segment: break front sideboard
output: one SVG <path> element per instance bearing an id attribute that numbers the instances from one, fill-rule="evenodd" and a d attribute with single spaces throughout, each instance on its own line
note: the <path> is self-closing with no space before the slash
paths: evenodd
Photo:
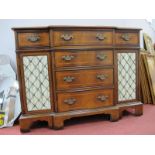
<path id="1" fill-rule="evenodd" d="M 142 115 L 143 111 L 141 101 L 140 103 L 139 88 L 139 35 L 140 29 L 111 27 L 69 26 L 51 26 L 47 27 L 12 28 L 15 31 L 18 78 L 20 87 L 20 93 L 22 108 L 22 114 L 20 118 L 20 127 L 23 132 L 29 131 L 34 121 L 47 121 L 50 128 L 58 129 L 63 128 L 65 120 L 75 117 L 88 116 L 99 114 L 110 114 L 110 121 L 116 121 L 121 118 L 122 112 L 128 108 L 133 108 L 136 116 Z"/>

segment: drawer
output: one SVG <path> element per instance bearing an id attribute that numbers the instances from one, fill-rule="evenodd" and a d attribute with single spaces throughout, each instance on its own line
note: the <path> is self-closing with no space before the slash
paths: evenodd
<path id="1" fill-rule="evenodd" d="M 92 66 L 109 65 L 113 65 L 113 51 L 109 50 L 110 51 L 73 51 L 75 52 L 67 51 L 64 52 L 60 51 L 55 52 L 55 63 L 56 67 L 64 67 L 81 66 Z"/>
<path id="2" fill-rule="evenodd" d="M 56 76 L 57 82 L 56 86 L 58 90 L 69 89 L 84 87 L 102 86 L 112 86 L 113 84 L 113 69 L 95 69 L 93 70 L 86 70 L 64 71 L 60 71 L 56 72 Z"/>
<path id="3" fill-rule="evenodd" d="M 97 108 L 101 107 L 112 106 L 113 104 L 113 90 L 111 89 L 107 89 L 105 90 L 97 90 L 81 92 L 65 93 L 58 93 L 57 98 L 58 96 L 58 112 L 62 112 L 74 110 L 87 109 Z"/>
<path id="4" fill-rule="evenodd" d="M 139 46 L 139 33 L 135 32 L 123 32 L 120 31 L 116 32 L 116 34 L 115 41 L 116 45 L 128 45 Z"/>
<path id="5" fill-rule="evenodd" d="M 29 33 L 25 32 L 27 33 L 18 33 L 18 40 L 17 44 L 18 42 L 18 46 L 19 48 L 34 47 L 47 47 L 51 46 L 48 44 L 50 43 L 49 40 L 49 36 L 48 32 L 41 32 L 35 33 L 31 32 L 33 33 Z"/>
<path id="6" fill-rule="evenodd" d="M 113 31 L 71 31 L 67 30 L 69 31 L 54 31 L 53 33 L 54 37 L 53 38 L 53 42 L 54 46 L 60 46 L 77 45 L 108 45 L 112 45 L 113 43 Z"/>

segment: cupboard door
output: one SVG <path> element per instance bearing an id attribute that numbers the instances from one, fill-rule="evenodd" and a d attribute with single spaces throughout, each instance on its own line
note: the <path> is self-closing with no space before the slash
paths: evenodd
<path id="1" fill-rule="evenodd" d="M 24 54 L 21 56 L 22 60 L 22 76 L 24 89 L 23 91 L 24 93 L 23 94 L 27 112 L 43 111 L 48 111 L 52 109 L 51 98 L 50 82 L 49 69 L 49 55 L 47 54 Z"/>
<path id="2" fill-rule="evenodd" d="M 137 74 L 137 67 L 136 58 L 137 56 L 135 52 L 121 52 L 117 54 L 118 66 L 118 100 L 119 102 L 126 101 L 132 101 L 136 100 L 136 89 L 137 81 L 136 79 L 138 75 Z"/>

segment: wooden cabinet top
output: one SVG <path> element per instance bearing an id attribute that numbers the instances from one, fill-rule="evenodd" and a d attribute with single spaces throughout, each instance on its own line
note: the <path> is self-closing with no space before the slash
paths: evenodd
<path id="1" fill-rule="evenodd" d="M 75 26 L 69 25 L 71 26 L 61 25 L 51 25 L 53 26 L 35 27 L 15 27 L 11 29 L 15 31 L 22 30 L 32 30 L 37 29 L 35 30 L 50 29 L 109 29 L 124 30 L 122 29 L 127 30 L 134 30 L 139 31 L 142 29 L 140 28 L 133 28 L 123 27 L 107 26 Z"/>

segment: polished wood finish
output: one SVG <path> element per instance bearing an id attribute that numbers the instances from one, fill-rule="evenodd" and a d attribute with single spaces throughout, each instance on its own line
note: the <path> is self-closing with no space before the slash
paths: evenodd
<path id="1" fill-rule="evenodd" d="M 48 122 L 48 126 L 49 128 L 53 128 L 53 120 L 50 114 L 39 114 L 35 115 L 31 115 L 27 116 L 25 115 L 24 117 L 24 115 L 20 117 L 20 121 L 19 121 L 21 128 L 21 132 L 29 132 L 31 127 L 32 127 L 33 123 L 36 122 L 40 121 L 44 121 Z"/>
<path id="2" fill-rule="evenodd" d="M 137 46 L 139 45 L 139 34 L 136 32 L 137 33 L 133 32 L 125 32 L 117 31 L 115 37 L 115 41 L 116 45 L 123 45 L 121 46 L 125 45 L 130 46 L 128 45 Z"/>
<path id="3" fill-rule="evenodd" d="M 64 126 L 64 121 L 73 117 L 77 117 L 88 116 L 99 114 L 110 114 L 110 120 L 111 122 L 115 122 L 119 120 L 122 116 L 123 111 L 130 109 L 128 108 L 132 109 L 131 108 L 135 110 L 134 115 L 135 113 L 135 116 L 141 116 L 143 113 L 143 104 L 140 102 L 127 102 L 129 103 L 114 105 L 115 106 L 106 107 L 102 107 L 93 109 L 77 110 L 65 112 L 57 113 L 53 114 L 53 128 L 56 129 L 62 129 Z M 136 109 L 140 110 L 138 111 L 139 115 L 137 115 L 135 108 Z"/>
<path id="4" fill-rule="evenodd" d="M 18 33 L 18 44 L 19 48 L 30 47 L 49 47 L 49 36 L 48 32 L 38 32 L 40 33 L 34 32 L 35 33 L 30 32 L 32 33 Z"/>
<path id="5" fill-rule="evenodd" d="M 33 122 L 40 121 L 47 121 L 50 128 L 59 129 L 64 128 L 64 121 L 73 117 L 89 116 L 99 114 L 110 114 L 110 121 L 116 121 L 120 119 L 124 110 L 132 107 L 135 111 L 135 115 L 139 116 L 143 114 L 142 104 L 139 98 L 139 53 L 139 33 L 140 29 L 110 27 L 80 26 L 48 26 L 50 27 L 18 28 L 12 28 L 15 32 L 16 40 L 17 66 L 19 83 L 20 83 L 20 94 L 22 105 L 22 115 L 20 118 L 20 123 L 21 131 L 24 132 L 29 131 Z M 27 106 L 26 94 L 23 67 L 23 56 L 47 56 L 48 64 L 48 70 L 50 90 L 50 96 L 51 108 L 48 110 L 28 111 Z M 128 53 L 136 53 L 136 98 L 132 100 L 128 100 L 121 102 L 118 101 L 118 64 L 117 55 L 122 52 Z"/>
<path id="6" fill-rule="evenodd" d="M 96 66 L 109 65 L 113 65 L 113 51 L 111 50 L 104 50 L 86 51 L 81 51 L 77 50 L 75 51 L 56 51 L 55 54 L 55 66 L 58 67 L 67 67 L 88 66 Z M 89 58 L 88 56 L 89 54 Z"/>
<path id="7" fill-rule="evenodd" d="M 66 71 L 62 71 L 56 72 L 56 78 L 59 82 L 57 84 L 57 89 L 59 90 L 64 89 L 68 89 L 84 87 L 107 86 L 112 86 L 113 84 L 113 69 L 97 69 L 91 70 L 86 69 L 88 70 L 78 70 Z"/>
<path id="8" fill-rule="evenodd" d="M 77 92 L 71 93 L 58 93 L 58 112 L 71 111 L 71 110 L 88 109 L 96 108 L 100 107 L 111 106 L 113 105 L 113 90 L 111 89 L 107 89 L 105 90 L 86 91 L 82 92 L 75 93 Z M 86 96 L 88 97 L 85 97 Z"/>
<path id="9" fill-rule="evenodd" d="M 67 30 L 65 31 L 54 31 L 53 34 L 53 43 L 51 43 L 55 46 L 59 46 L 78 45 L 100 45 L 105 46 L 114 44 L 113 43 L 113 32 L 111 31 L 73 31 Z"/>

